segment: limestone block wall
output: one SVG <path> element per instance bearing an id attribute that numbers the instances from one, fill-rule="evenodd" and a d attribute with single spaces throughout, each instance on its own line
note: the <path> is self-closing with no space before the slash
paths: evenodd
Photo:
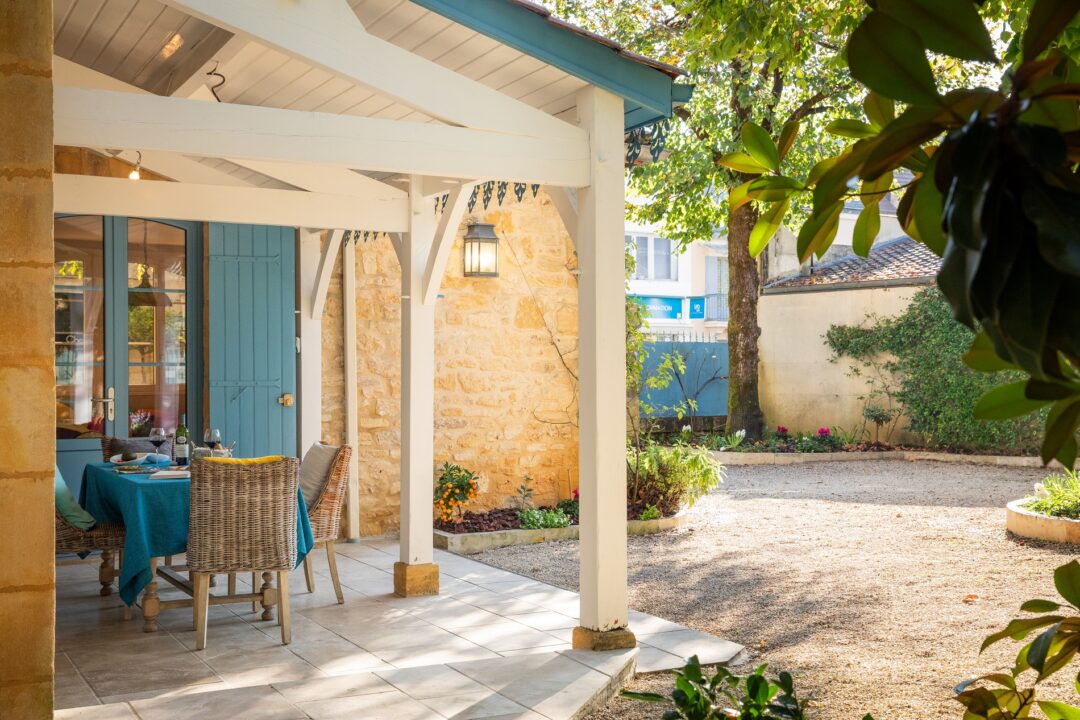
<path id="1" fill-rule="evenodd" d="M 824 342 L 825 333 L 832 324 L 859 325 L 868 314 L 886 317 L 902 314 L 921 285 L 774 294 L 764 294 L 759 301 L 760 349 L 761 363 L 759 367 L 760 399 L 768 426 L 784 425 L 792 431 L 813 431 L 822 426 L 837 426 L 850 429 L 861 425 L 864 402 L 858 397 L 867 391 L 865 380 L 849 376 L 850 363 L 845 360 L 830 362 L 831 352 Z M 892 442 L 907 442 L 916 439 L 903 431 L 903 418 Z"/>
<path id="2" fill-rule="evenodd" d="M 473 213 L 481 221 L 493 223 L 500 238 L 500 276 L 496 278 L 464 278 L 462 266 L 462 240 L 467 224 L 461 223 L 437 303 L 436 331 L 435 457 L 438 464 L 449 460 L 481 474 L 481 492 L 475 507 L 486 508 L 506 505 L 527 473 L 534 479 L 535 503 L 551 503 L 569 496 L 577 484 L 577 286 L 573 245 L 552 203 L 542 192 L 519 203 L 510 196 L 504 206 Z M 389 238 L 381 237 L 356 246 L 358 378 L 361 529 L 364 534 L 378 534 L 398 527 L 400 438 L 400 269 Z M 345 436 L 340 257 L 328 294 L 323 324 L 323 429 L 325 438 L 341 442 Z"/>
<path id="3" fill-rule="evenodd" d="M 0 716 L 30 720 L 52 718 L 54 631 L 55 616 L 53 474 L 55 451 L 55 389 L 53 337 L 53 252 L 52 183 L 53 152 L 52 83 L 52 0 L 21 0 L 0 5 L 0 306 L 6 318 L 0 325 L 0 546 L 5 560 L 0 564 Z"/>

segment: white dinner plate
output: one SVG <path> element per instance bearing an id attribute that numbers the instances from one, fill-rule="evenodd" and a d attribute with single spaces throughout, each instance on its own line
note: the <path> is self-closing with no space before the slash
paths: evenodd
<path id="1" fill-rule="evenodd" d="M 141 464 L 148 453 L 142 452 L 137 453 L 137 458 L 133 460 L 124 461 L 121 454 L 114 455 L 109 461 L 116 465 L 130 465 Z"/>

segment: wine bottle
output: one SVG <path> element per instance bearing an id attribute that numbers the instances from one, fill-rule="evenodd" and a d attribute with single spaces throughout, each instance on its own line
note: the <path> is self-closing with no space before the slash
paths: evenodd
<path id="1" fill-rule="evenodd" d="M 174 442 L 174 450 L 175 460 L 178 465 L 184 465 L 188 464 L 190 455 L 190 449 L 189 434 L 186 425 L 186 415 L 181 415 L 180 422 L 176 430 Z"/>

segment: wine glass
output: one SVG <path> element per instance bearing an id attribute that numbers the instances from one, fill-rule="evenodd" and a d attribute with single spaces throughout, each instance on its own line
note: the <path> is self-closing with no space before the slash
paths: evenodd
<path id="1" fill-rule="evenodd" d="M 161 446 L 167 441 L 167 436 L 164 428 L 160 427 L 155 427 L 151 429 L 148 439 L 154 446 L 157 451 L 160 451 Z"/>
<path id="2" fill-rule="evenodd" d="M 221 434 L 219 429 L 213 429 L 207 428 L 204 432 L 204 442 L 209 449 L 215 449 L 219 447 L 221 443 Z"/>

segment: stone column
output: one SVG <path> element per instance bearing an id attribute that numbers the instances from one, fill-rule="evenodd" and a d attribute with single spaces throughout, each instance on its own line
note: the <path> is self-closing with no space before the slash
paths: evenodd
<path id="1" fill-rule="evenodd" d="M 579 191 L 577 241 L 580 273 L 579 296 L 579 369 L 580 573 L 580 626 L 573 631 L 573 647 L 600 650 L 633 647 L 637 641 L 628 628 L 626 505 L 626 399 L 624 245 L 623 238 L 625 195 L 623 164 L 623 102 L 617 95 L 591 86 L 577 94 L 578 122 L 590 135 L 591 185 Z"/>
<path id="2" fill-rule="evenodd" d="M 0 548 L 4 548 L 4 561 L 0 565 L 0 716 L 30 720 L 52 718 L 55 607 L 53 479 L 55 458 L 55 408 L 53 334 L 53 201 L 52 0 L 22 0 L 0 3 L 0 305 L 5 315 L 0 327 Z"/>
<path id="3" fill-rule="evenodd" d="M 422 178 L 412 175 L 409 185 L 410 230 L 403 239 L 399 252 L 402 274 L 401 309 L 401 498 L 400 561 L 394 565 L 394 592 L 400 596 L 434 595 L 439 593 L 439 570 L 433 559 L 434 393 L 435 387 L 435 302 L 424 303 L 424 275 L 434 240 L 435 225 L 432 207 L 423 195 Z"/>

